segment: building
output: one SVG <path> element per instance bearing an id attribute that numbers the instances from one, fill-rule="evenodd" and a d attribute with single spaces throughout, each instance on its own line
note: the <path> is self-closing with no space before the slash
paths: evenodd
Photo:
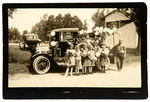
<path id="1" fill-rule="evenodd" d="M 111 47 L 117 44 L 119 39 L 122 39 L 123 41 L 124 46 L 126 46 L 128 48 L 136 48 L 138 44 L 138 35 L 136 31 L 136 27 L 133 21 L 132 21 L 126 16 L 121 12 L 117 10 L 112 11 L 114 12 L 109 13 L 105 16 L 103 17 L 105 18 L 101 18 L 105 21 L 105 25 L 103 26 L 113 29 L 114 24 L 118 32 L 120 32 L 120 34 L 116 33 L 114 35 L 110 36 L 108 36 L 106 40 L 106 44 L 110 46 Z"/>

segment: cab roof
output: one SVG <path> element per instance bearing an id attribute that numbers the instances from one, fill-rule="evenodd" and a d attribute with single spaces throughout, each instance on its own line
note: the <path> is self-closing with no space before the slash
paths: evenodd
<path id="1" fill-rule="evenodd" d="M 29 34 L 25 34 L 22 36 L 37 36 L 37 34 L 31 33 L 27 33 Z"/>
<path id="2" fill-rule="evenodd" d="M 58 29 L 55 29 L 51 31 L 58 32 L 67 32 L 65 31 L 75 32 L 79 31 L 79 28 L 62 28 Z"/>
<path id="3" fill-rule="evenodd" d="M 51 31 L 52 33 L 52 31 L 55 32 L 68 32 L 66 31 L 73 32 L 78 32 L 79 30 L 79 28 L 62 28 L 58 29 L 55 29 Z M 51 34 L 50 33 L 46 36 L 50 37 Z"/>

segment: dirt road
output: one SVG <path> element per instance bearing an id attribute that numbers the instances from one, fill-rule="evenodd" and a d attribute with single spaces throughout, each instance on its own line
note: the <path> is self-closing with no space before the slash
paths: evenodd
<path id="1" fill-rule="evenodd" d="M 76 76 L 72 76 L 64 77 L 63 74 L 64 74 L 63 72 L 59 73 L 49 73 L 42 75 L 33 75 L 28 73 L 24 74 L 17 74 L 14 76 L 9 76 L 9 87 L 140 87 L 141 85 L 141 67 L 140 62 L 134 62 L 130 63 L 126 63 L 124 66 L 123 70 L 119 71 L 117 70 L 115 65 L 111 65 L 109 70 L 105 73 L 96 72 L 92 74 Z"/>

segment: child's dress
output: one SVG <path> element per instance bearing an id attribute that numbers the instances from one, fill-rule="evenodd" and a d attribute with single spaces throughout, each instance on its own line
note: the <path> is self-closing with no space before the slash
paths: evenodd
<path id="1" fill-rule="evenodd" d="M 109 51 L 107 48 L 102 48 L 101 51 L 100 61 L 102 66 L 105 66 L 107 64 L 107 60 L 106 56 L 108 55 Z"/>
<path id="2" fill-rule="evenodd" d="M 66 59 L 66 65 L 69 66 L 75 66 L 75 56 L 74 55 L 75 51 L 73 50 L 68 50 L 69 55 L 68 53 Z"/>
<path id="3" fill-rule="evenodd" d="M 87 54 L 87 56 L 84 56 L 83 59 L 83 67 L 87 67 L 91 66 L 91 60 L 90 60 L 88 52 L 86 52 Z"/>
<path id="4" fill-rule="evenodd" d="M 89 57 L 91 62 L 90 64 L 92 64 L 89 66 L 95 66 L 95 63 L 97 59 L 95 55 L 95 51 L 92 50 L 87 53 L 89 53 Z"/>
<path id="5" fill-rule="evenodd" d="M 76 53 L 76 69 L 82 69 L 81 56 L 81 52 L 79 51 L 77 52 Z"/>
<path id="6" fill-rule="evenodd" d="M 73 55 L 69 58 L 70 62 L 70 66 L 75 66 L 75 57 Z"/>

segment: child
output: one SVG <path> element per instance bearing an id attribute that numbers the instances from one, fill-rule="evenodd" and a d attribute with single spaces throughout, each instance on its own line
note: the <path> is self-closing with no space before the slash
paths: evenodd
<path id="1" fill-rule="evenodd" d="M 77 75 L 81 74 L 80 73 L 80 69 L 82 69 L 81 56 L 81 52 L 78 46 L 76 49 L 76 55 L 75 60 L 76 64 L 75 69 Z"/>
<path id="2" fill-rule="evenodd" d="M 90 64 L 90 59 L 88 57 L 88 51 L 87 47 L 84 46 L 84 47 L 81 54 L 82 58 L 82 62 L 83 70 L 83 74 L 87 74 L 87 68 Z"/>
<path id="3" fill-rule="evenodd" d="M 105 72 L 105 66 L 107 61 L 106 57 L 109 52 L 108 53 L 108 49 L 107 49 L 105 44 L 102 44 L 101 53 L 100 59 L 101 65 L 101 70 L 104 74 Z"/>
<path id="4" fill-rule="evenodd" d="M 70 75 L 72 76 L 73 69 L 75 65 L 75 51 L 73 50 L 73 46 L 70 46 L 70 49 L 67 50 L 66 55 L 66 61 L 67 67 L 65 75 L 64 74 L 65 77 L 68 76 L 68 73 L 70 69 Z"/>
<path id="5" fill-rule="evenodd" d="M 91 62 L 89 68 L 89 73 L 92 73 L 93 69 L 93 68 L 95 65 L 96 60 L 97 60 L 94 49 L 92 49 L 92 46 L 89 46 L 89 51 L 88 52 L 89 58 Z"/>

